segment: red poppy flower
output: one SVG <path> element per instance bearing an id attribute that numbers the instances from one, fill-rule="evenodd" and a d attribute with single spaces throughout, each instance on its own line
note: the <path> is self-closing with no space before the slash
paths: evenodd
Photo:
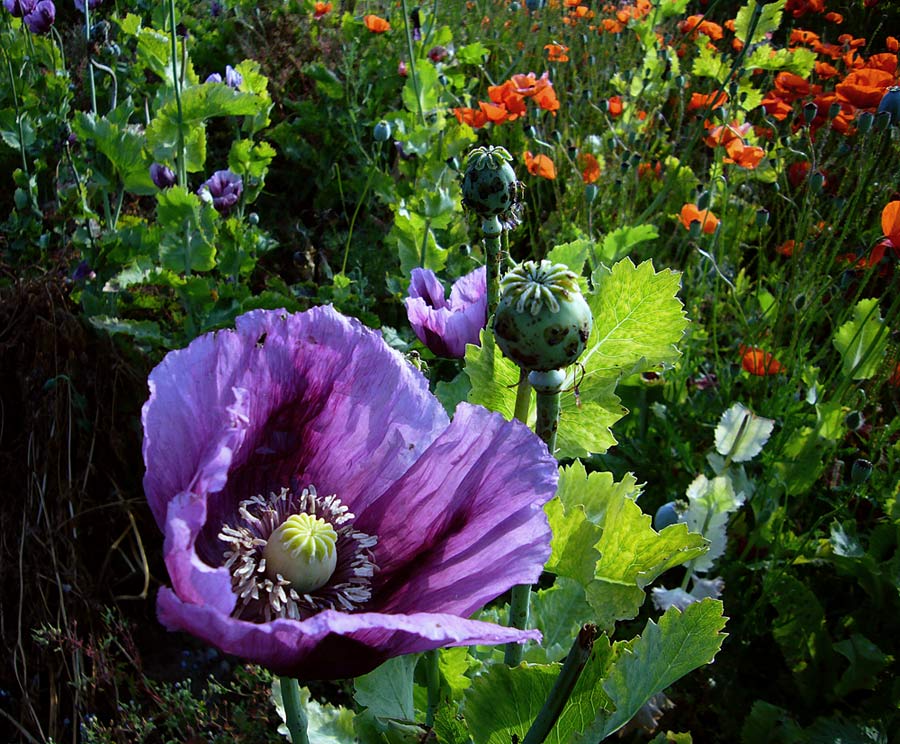
<path id="1" fill-rule="evenodd" d="M 897 251 L 900 251 L 900 200 L 896 200 L 888 203 L 883 210 L 881 217 L 881 223 L 883 232 L 887 242 Z"/>
<path id="2" fill-rule="evenodd" d="M 617 95 L 608 98 L 608 110 L 610 115 L 614 118 L 620 116 L 623 111 L 623 105 L 621 97 Z"/>
<path id="3" fill-rule="evenodd" d="M 874 108 L 878 106 L 887 88 L 894 84 L 894 77 L 891 73 L 877 69 L 858 69 L 847 74 L 843 82 L 837 84 L 835 90 L 840 99 L 859 108 Z"/>
<path id="4" fill-rule="evenodd" d="M 742 355 L 742 367 L 750 374 L 756 376 L 764 376 L 773 375 L 783 370 L 783 366 L 776 360 L 772 354 L 757 347 L 748 347 L 742 344 L 739 347 L 739 351 Z"/>
<path id="5" fill-rule="evenodd" d="M 548 60 L 552 62 L 566 62 L 570 60 L 567 54 L 569 47 L 562 45 L 553 43 L 544 45 L 544 49 L 548 52 Z"/>
<path id="6" fill-rule="evenodd" d="M 314 8 L 314 18 L 318 19 L 330 12 L 332 9 L 332 3 L 328 2 L 316 2 Z"/>
<path id="7" fill-rule="evenodd" d="M 583 153 L 580 157 L 580 161 L 583 169 L 582 174 L 583 183 L 588 184 L 596 182 L 599 178 L 601 174 L 601 167 L 595 156 L 589 153 Z"/>
<path id="8" fill-rule="evenodd" d="M 487 123 L 488 119 L 486 114 L 482 110 L 463 107 L 451 109 L 460 124 L 466 124 L 475 129 L 481 128 Z"/>

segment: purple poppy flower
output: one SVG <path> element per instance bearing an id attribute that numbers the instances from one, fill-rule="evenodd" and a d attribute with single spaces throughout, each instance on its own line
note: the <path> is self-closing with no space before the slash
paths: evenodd
<path id="1" fill-rule="evenodd" d="M 222 75 L 219 73 L 212 73 L 203 81 L 208 84 L 211 83 L 222 83 L 223 81 Z"/>
<path id="2" fill-rule="evenodd" d="M 226 65 L 225 79 L 220 73 L 213 73 L 208 76 L 204 82 L 207 83 L 220 83 L 224 82 L 230 87 L 237 89 L 243 82 L 243 77 L 239 72 L 229 65 Z"/>
<path id="3" fill-rule="evenodd" d="M 32 12 L 37 4 L 37 0 L 3 0 L 3 4 L 5 8 L 12 16 L 25 18 L 24 17 Z"/>
<path id="4" fill-rule="evenodd" d="M 214 207 L 221 213 L 226 213 L 238 203 L 243 190 L 242 178 L 229 170 L 218 170 L 199 187 L 198 192 L 202 197 L 206 196 L 211 199 Z"/>
<path id="5" fill-rule="evenodd" d="M 484 266 L 455 281 L 451 289 L 449 301 L 445 298 L 445 289 L 432 270 L 413 269 L 409 291 L 409 296 L 405 301 L 409 321 L 417 337 L 436 355 L 445 357 L 464 358 L 467 344 L 480 345 L 480 332 L 486 325 L 487 299 L 486 276 Z"/>
<path id="6" fill-rule="evenodd" d="M 153 182 L 159 189 L 166 189 L 176 184 L 176 175 L 171 169 L 164 165 L 159 163 L 153 163 L 150 167 L 150 175 Z"/>
<path id="7" fill-rule="evenodd" d="M 32 33 L 40 35 L 48 33 L 55 20 L 56 9 L 52 0 L 39 0 L 32 11 L 23 17 L 24 22 Z"/>
<path id="8" fill-rule="evenodd" d="M 283 311 L 254 311 L 237 318 L 235 330 L 206 334 L 185 349 L 169 353 L 149 376 L 150 397 L 143 408 L 145 489 L 153 515 L 165 535 L 165 557 L 173 588 L 163 588 L 157 597 L 160 621 L 171 630 L 186 630 L 225 651 L 302 680 L 347 678 L 368 672 L 391 657 L 445 646 L 518 642 L 539 638 L 539 632 L 508 628 L 465 618 L 514 585 L 535 582 L 549 553 L 550 529 L 542 507 L 555 493 L 557 466 L 542 442 L 523 425 L 473 405 L 461 403 L 452 422 L 428 390 L 427 381 L 376 333 L 327 306 L 292 315 Z M 281 570 L 280 538 L 298 521 L 324 523 L 337 557 L 324 584 L 297 589 Z M 272 542 L 280 561 L 267 560 Z"/>

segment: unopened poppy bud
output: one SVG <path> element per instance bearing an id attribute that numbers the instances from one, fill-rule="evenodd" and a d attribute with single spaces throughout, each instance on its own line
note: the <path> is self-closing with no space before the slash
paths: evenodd
<path id="1" fill-rule="evenodd" d="M 896 125 L 900 126 L 900 86 L 893 86 L 888 88 L 881 100 L 878 107 L 877 112 L 880 115 L 887 113 L 889 121 Z"/>
<path id="2" fill-rule="evenodd" d="M 308 594 L 325 585 L 333 574 L 337 564 L 337 532 L 326 520 L 307 513 L 293 514 L 272 532 L 263 551 L 267 575 L 274 580 L 279 575 L 289 582 L 299 594 Z"/>
<path id="3" fill-rule="evenodd" d="M 828 119 L 834 119 L 837 115 L 841 113 L 841 106 L 839 102 L 835 102 L 830 105 L 828 112 Z"/>
<path id="4" fill-rule="evenodd" d="M 680 521 L 680 513 L 675 501 L 670 501 L 660 506 L 656 512 L 653 519 L 653 526 L 656 531 L 660 532 L 667 527 L 676 524 Z"/>
<path id="5" fill-rule="evenodd" d="M 381 120 L 375 125 L 373 133 L 375 141 L 384 142 L 390 138 L 392 129 L 390 124 L 386 120 Z"/>
<path id="6" fill-rule="evenodd" d="M 845 418 L 845 423 L 850 430 L 857 431 L 865 425 L 865 419 L 862 412 L 854 410 L 847 414 Z"/>
<path id="7" fill-rule="evenodd" d="M 851 482 L 856 485 L 859 485 L 868 481 L 871 476 L 873 469 L 873 464 L 868 460 L 860 458 L 854 461 L 851 468 Z"/>
<path id="8" fill-rule="evenodd" d="M 590 308 L 582 295 L 576 274 L 563 265 L 543 260 L 539 262 L 527 261 L 515 267 L 502 278 L 500 285 L 501 295 L 495 316 L 494 329 L 497 344 L 505 355 L 523 369 L 541 371 L 561 369 L 574 363 L 583 352 L 592 328 L 593 320 Z"/>
<path id="9" fill-rule="evenodd" d="M 900 118 L 886 111 L 877 114 L 874 121 L 874 127 L 875 131 L 884 131 L 890 126 L 892 121 L 897 125 L 900 126 Z"/>
<path id="10" fill-rule="evenodd" d="M 585 197 L 588 204 L 591 204 L 595 200 L 598 193 L 598 187 L 594 184 L 588 184 L 585 188 Z"/>
<path id="11" fill-rule="evenodd" d="M 824 187 L 825 181 L 825 176 L 820 172 L 811 173 L 809 180 L 810 186 L 814 193 L 820 193 Z"/>
<path id="12" fill-rule="evenodd" d="M 757 209 L 756 218 L 756 227 L 761 228 L 767 225 L 769 218 L 769 214 L 768 210 L 764 208 Z"/>
<path id="13" fill-rule="evenodd" d="M 865 134 L 870 131 L 874 122 L 874 115 L 870 112 L 861 112 L 857 120 L 857 131 L 861 134 Z"/>
<path id="14" fill-rule="evenodd" d="M 168 167 L 159 163 L 153 163 L 150 167 L 150 173 L 151 179 L 156 186 L 161 189 L 165 189 L 175 185 L 176 181 L 175 173 Z"/>
<path id="15" fill-rule="evenodd" d="M 803 112 L 804 120 L 807 125 L 811 124 L 818 115 L 818 106 L 813 102 L 808 102 L 803 107 Z"/>
<path id="16" fill-rule="evenodd" d="M 512 158 L 504 148 L 491 146 L 477 148 L 471 152 L 467 160 L 462 187 L 462 203 L 484 220 L 502 215 L 510 212 L 518 200 L 518 181 L 510 162 Z"/>

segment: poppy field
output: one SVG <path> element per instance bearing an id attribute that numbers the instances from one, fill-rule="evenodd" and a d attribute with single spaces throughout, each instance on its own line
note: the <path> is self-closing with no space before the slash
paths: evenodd
<path id="1" fill-rule="evenodd" d="M 21 742 L 314 742 L 492 744 L 629 742 L 900 743 L 900 5 L 889 0 L 431 0 L 198 0 L 4 0 L 0 18 L 0 619 L 0 739 Z"/>

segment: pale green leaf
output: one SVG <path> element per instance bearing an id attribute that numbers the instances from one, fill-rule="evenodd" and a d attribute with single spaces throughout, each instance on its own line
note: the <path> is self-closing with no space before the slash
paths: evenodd
<path id="1" fill-rule="evenodd" d="M 607 234 L 601 245 L 597 260 L 606 264 L 610 265 L 625 257 L 631 249 L 642 243 L 653 240 L 659 237 L 658 229 L 653 224 L 644 224 L 640 225 L 620 227 Z"/>
<path id="2" fill-rule="evenodd" d="M 531 596 L 530 617 L 532 625 L 542 633 L 542 644 L 529 644 L 525 652 L 525 660 L 534 663 L 546 663 L 562 660 L 568 652 L 580 627 L 593 619 L 593 611 L 586 601 L 584 589 L 577 581 L 557 576 L 552 587 L 534 592 Z"/>
<path id="3" fill-rule="evenodd" d="M 735 25 L 734 29 L 735 37 L 746 45 L 755 44 L 765 39 L 767 34 L 770 34 L 777 30 L 781 22 L 782 13 L 787 0 L 779 0 L 762 6 L 762 10 L 758 14 L 758 19 L 750 37 L 751 29 L 750 29 L 757 4 L 756 0 L 751 0 L 747 4 L 740 8 L 735 18 Z"/>
<path id="4" fill-rule="evenodd" d="M 729 474 L 718 476 L 709 481 L 704 474 L 699 474 L 687 489 L 688 508 L 681 516 L 681 521 L 688 526 L 692 534 L 700 534 L 709 541 L 709 551 L 692 562 L 691 567 L 694 572 L 706 572 L 711 568 L 715 560 L 724 553 L 727 539 L 726 531 L 730 514 L 738 509 L 744 503 L 746 495 L 742 492 L 736 494 Z"/>
<path id="5" fill-rule="evenodd" d="M 300 687 L 301 702 L 307 715 L 309 741 L 324 744 L 350 744 L 358 740 L 354 736 L 353 720 L 354 716 L 352 711 L 346 708 L 312 700 L 308 687 Z M 277 730 L 290 741 L 289 731 L 285 722 L 286 719 L 281 692 L 281 683 L 279 677 L 274 677 L 272 684 L 272 700 L 281 722 Z"/>
<path id="6" fill-rule="evenodd" d="M 546 566 L 546 570 L 563 577 L 573 579 L 583 586 L 587 586 L 594 578 L 594 568 L 600 554 L 592 547 L 599 542 L 603 532 L 602 528 L 587 520 L 583 506 L 574 506 L 566 509 L 559 499 L 554 498 L 544 506 L 552 531 L 551 556 Z"/>
<path id="7" fill-rule="evenodd" d="M 418 86 L 418 100 L 416 94 L 416 89 L 413 84 L 413 74 L 409 75 L 402 90 L 402 98 L 405 108 L 412 113 L 418 114 L 420 110 L 425 113 L 429 112 L 438 105 L 440 90 L 437 70 L 431 62 L 422 58 L 415 60 L 416 82 Z"/>
<path id="8" fill-rule="evenodd" d="M 650 698 L 690 672 L 712 661 L 726 635 L 721 633 L 726 621 L 722 614 L 722 602 L 714 600 L 703 600 L 688 606 L 683 612 L 671 607 L 661 618 L 658 624 L 649 620 L 642 635 L 622 649 L 603 686 L 614 708 L 610 713 L 603 709 L 583 735 L 573 740 L 580 742 L 598 742 L 615 732 L 631 719 Z"/>
<path id="9" fill-rule="evenodd" d="M 878 372 L 886 349 L 890 330 L 885 324 L 880 314 L 877 298 L 862 299 L 854 308 L 852 318 L 840 327 L 833 338 L 834 345 L 842 356 L 844 374 L 855 380 L 870 379 Z"/>
<path id="10" fill-rule="evenodd" d="M 724 412 L 715 431 L 715 443 L 718 453 L 730 458 L 732 462 L 745 462 L 750 460 L 760 452 L 770 437 L 774 426 L 774 420 L 758 416 L 740 403 L 736 403 Z"/>
<path id="11" fill-rule="evenodd" d="M 811 72 L 815 64 L 816 58 L 815 52 L 804 47 L 797 47 L 793 49 L 775 49 L 769 44 L 761 44 L 749 55 L 744 63 L 745 68 L 750 68 L 777 71 L 784 70 L 805 77 Z"/>
<path id="12" fill-rule="evenodd" d="M 554 263 L 560 263 L 565 265 L 576 274 L 580 276 L 588 257 L 588 253 L 592 246 L 592 241 L 585 239 L 580 239 L 568 243 L 557 245 L 548 252 L 546 259 Z"/>
<path id="13" fill-rule="evenodd" d="M 644 588 L 666 570 L 696 558 L 704 552 L 706 543 L 701 536 L 690 534 L 684 524 L 671 525 L 661 532 L 652 529 L 650 516 L 643 513 L 632 497 L 633 480 L 616 483 L 605 473 L 587 473 L 583 465 L 577 461 L 560 471 L 559 490 L 561 503 L 565 503 L 566 511 L 576 513 L 576 507 L 581 506 L 601 533 L 593 548 L 601 554 L 595 565 L 593 578 L 586 587 L 586 597 L 594 612 L 593 620 L 602 628 L 610 628 L 617 620 L 630 619 L 636 615 L 645 598 Z"/>
<path id="14" fill-rule="evenodd" d="M 354 685 L 355 689 L 354 698 L 358 704 L 367 708 L 375 717 L 405 721 L 415 721 L 415 712 L 413 702 L 413 673 L 418 660 L 418 655 L 411 654 L 390 659 L 373 671 L 356 679 Z"/>

